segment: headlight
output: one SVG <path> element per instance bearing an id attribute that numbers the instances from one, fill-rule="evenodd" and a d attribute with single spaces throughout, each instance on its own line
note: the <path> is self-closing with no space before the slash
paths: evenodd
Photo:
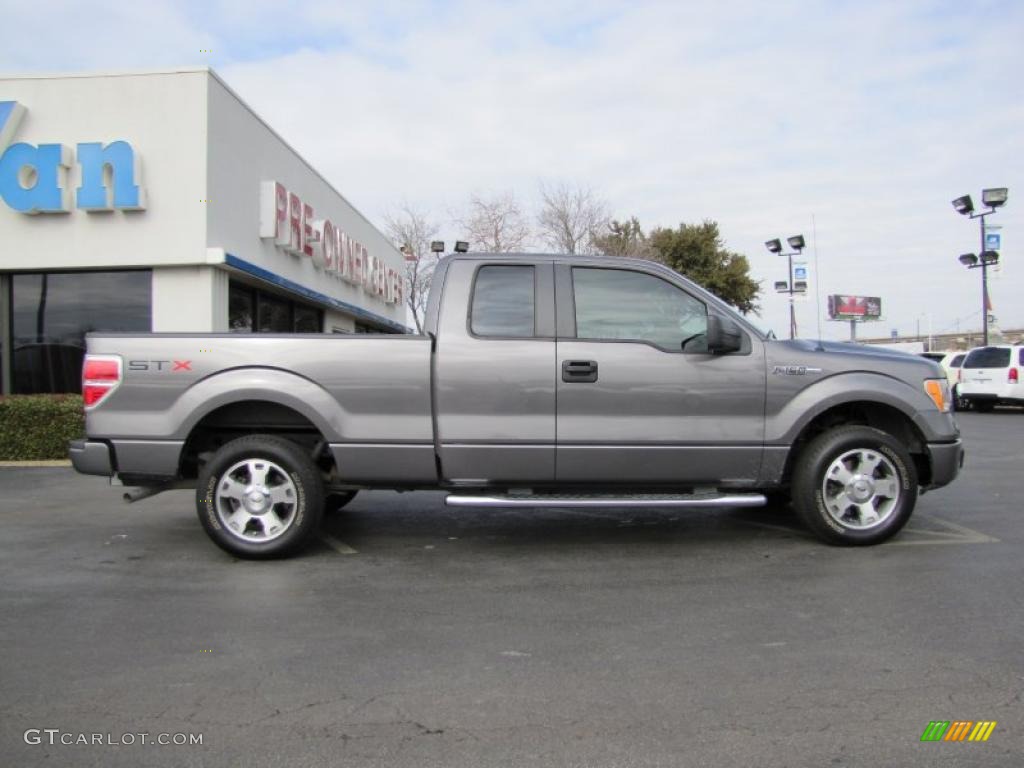
<path id="1" fill-rule="evenodd" d="M 926 393 L 935 404 L 939 411 L 944 413 L 950 411 L 952 403 L 949 384 L 946 378 L 940 379 L 929 379 L 924 381 L 924 388 Z"/>

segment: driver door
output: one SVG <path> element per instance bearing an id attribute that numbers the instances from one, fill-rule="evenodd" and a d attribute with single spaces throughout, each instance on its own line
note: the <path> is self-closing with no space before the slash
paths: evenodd
<path id="1" fill-rule="evenodd" d="M 750 485 L 758 476 L 762 456 L 766 377 L 762 342 L 746 334 L 740 352 L 710 355 L 706 342 L 708 306 L 698 296 L 660 276 L 637 268 L 557 265 L 558 333 L 556 344 L 556 477 L 559 482 L 611 485 L 620 483 Z"/>

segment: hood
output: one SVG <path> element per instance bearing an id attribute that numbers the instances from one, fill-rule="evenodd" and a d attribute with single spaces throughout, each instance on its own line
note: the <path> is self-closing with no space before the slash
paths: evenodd
<path id="1" fill-rule="evenodd" d="M 819 365 L 830 372 L 857 370 L 873 371 L 901 377 L 942 378 L 944 374 L 938 363 L 912 353 L 849 342 L 823 341 L 804 339 L 780 340 L 769 342 L 773 352 L 771 357 L 779 360 L 790 356 L 800 359 L 805 365 Z"/>

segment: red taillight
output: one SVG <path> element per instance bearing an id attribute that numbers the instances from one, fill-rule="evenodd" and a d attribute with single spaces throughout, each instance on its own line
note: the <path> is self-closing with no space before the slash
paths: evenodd
<path id="1" fill-rule="evenodd" d="M 82 386 L 83 403 L 86 409 L 96 405 L 120 383 L 122 372 L 121 358 L 114 356 L 95 356 L 87 355 L 83 363 Z"/>
<path id="2" fill-rule="evenodd" d="M 112 381 L 117 382 L 120 378 L 120 360 L 113 358 L 96 358 L 87 356 L 83 366 L 83 381 Z"/>
<path id="3" fill-rule="evenodd" d="M 1014 367 L 1010 367 L 1008 375 L 1008 383 L 1017 384 L 1019 380 L 1019 373 L 1018 368 Z"/>

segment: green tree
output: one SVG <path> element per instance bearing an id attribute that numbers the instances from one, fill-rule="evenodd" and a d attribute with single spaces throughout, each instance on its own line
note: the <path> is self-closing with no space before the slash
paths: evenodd
<path id="1" fill-rule="evenodd" d="M 744 255 L 725 249 L 716 221 L 706 220 L 698 225 L 680 224 L 677 229 L 665 228 L 656 228 L 648 235 L 647 240 L 655 254 L 657 260 L 689 278 L 745 314 L 758 309 L 757 299 L 760 292 L 760 284 L 749 276 L 749 262 Z"/>
<path id="2" fill-rule="evenodd" d="M 597 251 L 605 256 L 657 259 L 657 255 L 653 251 L 637 217 L 633 216 L 627 221 L 612 220 L 607 226 L 607 231 L 594 237 L 593 244 Z"/>

